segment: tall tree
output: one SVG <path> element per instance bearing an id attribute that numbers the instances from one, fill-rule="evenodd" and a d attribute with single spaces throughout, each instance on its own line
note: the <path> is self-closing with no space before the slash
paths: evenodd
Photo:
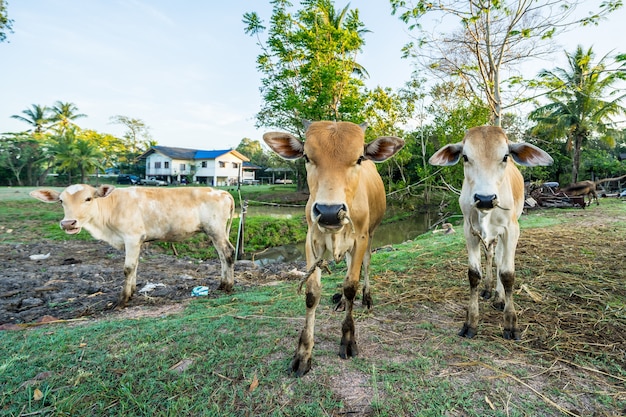
<path id="1" fill-rule="evenodd" d="M 506 109 L 519 103 L 522 97 L 519 93 L 521 76 L 514 71 L 522 62 L 534 57 L 541 57 L 554 51 L 553 42 L 546 42 L 556 35 L 580 25 L 596 24 L 609 13 L 622 6 L 622 0 L 607 0 L 600 3 L 597 11 L 579 19 L 574 17 L 577 7 L 582 4 L 581 0 L 415 0 L 390 0 L 393 14 L 399 13 L 401 19 L 418 32 L 417 39 L 406 46 L 404 55 L 416 58 L 427 68 L 445 79 L 456 78 L 465 83 L 470 93 L 490 106 L 490 123 L 500 126 L 503 113 Z M 431 17 L 430 22 L 439 21 L 444 25 L 457 24 L 459 29 L 449 33 L 439 33 L 436 28 L 426 28 L 422 24 L 426 16 Z M 509 84 L 516 87 L 503 92 Z"/>
<path id="2" fill-rule="evenodd" d="M 597 62 L 593 63 L 594 55 L 592 48 L 585 50 L 579 45 L 574 53 L 566 53 L 569 67 L 540 71 L 539 78 L 548 90 L 547 96 L 549 103 L 536 109 L 530 114 L 530 118 L 538 123 L 535 130 L 540 130 L 554 139 L 565 138 L 572 153 L 572 182 L 578 182 L 581 150 L 585 142 L 594 135 L 614 144 L 616 136 L 621 134 L 616 123 L 616 117 L 626 115 L 626 109 L 621 103 L 626 96 L 622 90 L 617 89 L 616 82 L 621 79 L 626 79 L 626 55 L 619 56 L 611 63 L 606 55 Z"/>
<path id="3" fill-rule="evenodd" d="M 72 125 L 75 126 L 74 120 L 86 117 L 88 115 L 78 112 L 78 107 L 74 103 L 58 101 L 51 107 L 52 116 L 49 118 L 61 132 L 68 130 Z"/>
<path id="4" fill-rule="evenodd" d="M 8 2 L 4 0 L 0 0 L 0 43 L 5 42 L 7 38 L 7 31 L 9 34 L 13 32 L 12 28 L 13 20 L 9 19 L 7 10 Z"/>
<path id="5" fill-rule="evenodd" d="M 364 43 L 363 36 L 367 31 L 360 20 L 358 10 L 347 7 L 336 11 L 332 0 L 307 0 L 301 2 L 303 8 L 292 14 L 287 10 L 292 4 L 286 0 L 272 0 L 273 10 L 266 40 L 261 39 L 261 34 L 267 29 L 256 12 L 246 13 L 243 18 L 246 33 L 257 38 L 257 43 L 263 52 L 257 57 L 258 70 L 263 74 L 261 90 L 264 102 L 257 116 L 257 126 L 276 127 L 302 134 L 302 119 L 319 120 L 340 120 L 363 121 L 362 106 L 365 100 L 362 77 L 367 74 L 364 68 L 355 60 Z"/>
<path id="6" fill-rule="evenodd" d="M 30 124 L 31 128 L 27 130 L 28 132 L 41 133 L 45 131 L 47 127 L 51 122 L 51 117 L 50 110 L 47 106 L 43 106 L 35 104 L 31 104 L 31 108 L 21 111 L 22 115 L 13 115 L 10 117 L 23 122 Z"/>

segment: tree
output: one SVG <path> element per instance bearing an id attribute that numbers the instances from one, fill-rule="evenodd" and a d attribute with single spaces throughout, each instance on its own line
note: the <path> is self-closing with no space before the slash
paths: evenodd
<path id="1" fill-rule="evenodd" d="M 261 35 L 266 29 L 258 15 L 254 12 L 244 14 L 245 33 L 257 37 L 257 43 L 263 52 L 257 58 L 257 67 L 263 75 L 261 93 L 264 99 L 263 107 L 257 115 L 257 126 L 278 127 L 293 132 L 303 133 L 302 119 L 317 120 L 346 120 L 359 122 L 363 121 L 362 110 L 364 98 L 362 77 L 366 75 L 365 69 L 355 61 L 364 44 L 363 35 L 367 31 L 359 18 L 358 10 L 347 7 L 337 12 L 331 0 L 310 0 L 302 1 L 303 8 L 292 15 L 286 10 L 291 4 L 286 0 L 272 0 L 273 10 L 266 41 L 261 40 Z"/>
<path id="2" fill-rule="evenodd" d="M 67 130 L 72 126 L 77 126 L 73 121 L 79 118 L 87 117 L 87 114 L 78 113 L 78 108 L 74 103 L 57 101 L 51 108 L 52 115 L 50 119 L 59 130 L 59 131 L 63 132 Z"/>
<path id="3" fill-rule="evenodd" d="M 81 182 L 85 183 L 87 179 L 87 174 L 92 172 L 101 167 L 101 160 L 103 155 L 98 147 L 98 143 L 82 135 L 81 131 L 75 127 L 70 127 L 52 138 L 53 142 L 51 151 L 55 156 L 55 161 L 58 171 L 68 175 L 68 183 L 72 184 L 72 175 L 76 172 L 80 173 L 81 177 Z"/>
<path id="4" fill-rule="evenodd" d="M 126 148 L 126 154 L 119 157 L 120 165 L 126 165 L 126 170 L 129 169 L 135 173 L 139 174 L 139 169 L 137 166 L 137 158 L 155 144 L 151 136 L 150 129 L 143 120 L 120 115 L 117 115 L 110 118 L 110 122 L 114 124 L 119 124 L 126 127 L 126 131 L 123 136 L 122 142 Z"/>
<path id="5" fill-rule="evenodd" d="M 302 8 L 293 15 L 287 11 L 291 4 L 288 0 L 272 0 L 273 9 L 266 40 L 261 39 L 261 34 L 267 29 L 256 12 L 244 13 L 245 34 L 257 37 L 257 43 L 262 52 L 257 58 L 257 68 L 263 75 L 260 90 L 264 100 L 260 111 L 256 116 L 256 127 L 275 127 L 292 132 L 297 136 L 304 137 L 303 119 L 314 120 L 345 120 L 359 123 L 363 121 L 363 106 L 366 98 L 362 78 L 367 75 L 366 70 L 355 60 L 364 43 L 363 34 L 367 32 L 361 20 L 357 9 L 349 9 L 349 5 L 340 10 L 336 10 L 332 0 L 301 0 Z M 297 169 L 298 189 L 305 189 L 304 162 L 288 162 Z"/>
<path id="6" fill-rule="evenodd" d="M 243 138 L 237 147 L 236 150 L 249 158 L 251 163 L 263 167 L 268 167 L 269 157 L 264 151 L 260 141 L 256 140 L 252 140 L 248 138 Z"/>
<path id="7" fill-rule="evenodd" d="M 45 157 L 39 142 L 34 136 L 26 133 L 18 133 L 16 134 L 8 134 L 0 139 L 0 166 L 9 169 L 16 181 L 18 186 L 29 185 L 34 185 L 34 179 L 38 175 L 35 171 L 40 163 Z"/>
<path id="8" fill-rule="evenodd" d="M 7 32 L 13 33 L 12 26 L 13 20 L 9 19 L 7 10 L 8 2 L 4 0 L 0 0 L 0 43 L 6 41 L 7 36 Z"/>
<path id="9" fill-rule="evenodd" d="M 605 56 L 599 61 L 593 64 L 594 54 L 592 48 L 585 50 L 579 45 L 574 53 L 566 53 L 569 68 L 557 68 L 551 71 L 547 70 L 540 71 L 539 78 L 548 90 L 547 96 L 549 103 L 532 111 L 529 117 L 537 123 L 535 130 L 540 130 L 553 139 L 565 138 L 568 148 L 572 153 L 572 182 L 577 182 L 579 173 L 581 150 L 586 141 L 592 136 L 597 135 L 607 142 L 615 143 L 615 136 L 621 134 L 615 122 L 615 117 L 626 115 L 626 108 L 620 104 L 626 95 L 615 87 L 616 81 L 626 79 L 626 56 L 618 56 L 613 63 L 607 62 L 609 56 Z"/>
<path id="10" fill-rule="evenodd" d="M 50 114 L 50 110 L 47 106 L 43 106 L 35 104 L 31 104 L 31 108 L 21 111 L 24 116 L 20 115 L 13 115 L 10 117 L 24 122 L 30 125 L 31 129 L 27 130 L 27 132 L 41 133 L 44 132 L 51 121 Z"/>
<path id="11" fill-rule="evenodd" d="M 461 80 L 473 96 L 488 104 L 490 112 L 490 123 L 501 126 L 501 118 L 504 110 L 520 103 L 522 97 L 518 89 L 522 77 L 513 71 L 529 58 L 544 56 L 553 51 L 553 44 L 546 41 L 578 25 L 595 25 L 609 13 L 622 6 L 622 0 L 607 0 L 600 3 L 597 11 L 581 19 L 574 18 L 574 12 L 583 0 L 417 0 L 407 5 L 407 0 L 390 0 L 393 14 L 400 13 L 400 19 L 410 25 L 409 29 L 417 29 L 419 34 L 416 40 L 405 47 L 405 56 L 417 58 L 427 68 L 445 79 L 455 78 Z M 460 24 L 460 29 L 451 33 L 438 33 L 432 28 L 424 28 L 421 23 L 426 15 L 445 24 Z M 514 87 L 503 92 L 507 85 Z"/>

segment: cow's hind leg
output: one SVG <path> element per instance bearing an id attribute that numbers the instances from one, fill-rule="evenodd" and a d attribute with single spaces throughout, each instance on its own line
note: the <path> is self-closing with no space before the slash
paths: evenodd
<path id="1" fill-rule="evenodd" d="M 481 297 L 485 300 L 489 300 L 492 296 L 494 279 L 493 278 L 493 268 L 494 248 L 494 244 L 492 244 L 487 247 L 484 247 L 485 252 L 486 262 L 484 281 L 484 287 L 481 293 Z"/>
<path id="2" fill-rule="evenodd" d="M 362 301 L 362 305 L 369 309 L 371 309 L 373 305 L 373 300 L 371 294 L 369 279 L 369 271 L 371 255 L 371 246 L 372 238 L 370 235 L 368 246 L 363 258 L 362 268 L 363 278 Z"/>
<path id="3" fill-rule="evenodd" d="M 319 303 L 321 294 L 321 270 L 315 267 L 315 271 L 309 277 L 306 282 L 306 311 L 305 326 L 301 333 L 296 351 L 290 367 L 292 372 L 298 377 L 302 376 L 308 372 L 311 368 L 312 352 L 314 341 L 315 315 L 316 309 Z"/>
<path id="4" fill-rule="evenodd" d="M 226 235 L 216 236 L 212 234 L 211 238 L 218 254 L 221 264 L 221 279 L 218 289 L 228 292 L 232 291 L 234 286 L 234 273 L 235 253 L 235 249 L 228 239 Z"/>

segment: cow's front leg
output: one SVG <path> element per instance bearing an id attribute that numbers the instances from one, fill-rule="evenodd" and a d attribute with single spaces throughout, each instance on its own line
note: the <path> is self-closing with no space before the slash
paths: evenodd
<path id="1" fill-rule="evenodd" d="M 344 286 L 343 290 L 346 304 L 346 314 L 342 326 L 342 336 L 340 346 L 339 356 L 343 359 L 346 359 L 350 357 L 356 357 L 358 354 L 358 349 L 356 340 L 355 327 L 352 312 L 353 310 L 354 300 L 357 290 L 358 282 L 348 281 Z"/>
<path id="2" fill-rule="evenodd" d="M 127 243 L 125 245 L 125 258 L 124 271 L 125 279 L 119 300 L 118 305 L 121 308 L 125 307 L 128 301 L 129 301 L 136 289 L 136 275 L 140 251 L 141 247 L 141 243 L 137 242 Z"/>
<path id="3" fill-rule="evenodd" d="M 458 334 L 463 337 L 472 338 L 477 334 L 479 317 L 479 285 L 481 281 L 480 260 L 481 262 L 481 249 L 479 239 L 472 235 L 466 236 L 466 239 L 469 263 L 468 272 L 468 279 L 470 286 L 470 294 L 465 322 Z"/>
<path id="4" fill-rule="evenodd" d="M 347 254 L 346 258 L 347 266 L 347 274 L 344 281 L 343 292 L 346 304 L 346 314 L 342 326 L 342 336 L 340 346 L 339 356 L 343 359 L 358 356 L 358 349 L 356 339 L 355 326 L 353 316 L 353 310 L 354 302 L 358 289 L 361 267 L 364 262 L 367 244 L 356 245 L 354 256 Z"/>
<path id="5" fill-rule="evenodd" d="M 301 333 L 297 349 L 291 364 L 291 369 L 295 376 L 300 377 L 307 373 L 311 369 L 312 352 L 314 341 L 315 318 L 316 310 L 320 300 L 321 292 L 321 270 L 315 267 L 315 271 L 309 277 L 306 282 L 306 311 L 305 326 Z"/>

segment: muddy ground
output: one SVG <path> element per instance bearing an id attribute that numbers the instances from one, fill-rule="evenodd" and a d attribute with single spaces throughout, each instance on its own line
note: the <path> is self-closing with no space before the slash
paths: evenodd
<path id="1" fill-rule="evenodd" d="M 64 242 L 50 241 L 28 244 L 0 245 L 0 326 L 11 328 L 15 325 L 56 319 L 63 320 L 119 314 L 119 309 L 115 309 L 124 279 L 123 270 L 124 252 L 117 250 L 102 242 L 73 240 Z M 137 291 L 129 303 L 126 314 L 134 311 L 138 314 L 147 309 L 159 311 L 158 306 L 165 308 L 173 304 L 184 305 L 182 301 L 191 299 L 192 289 L 197 286 L 208 286 L 210 295 L 219 294 L 220 265 L 218 260 L 201 261 L 194 259 L 181 259 L 161 253 L 159 249 L 144 245 L 138 269 Z M 250 261 L 239 261 L 235 268 L 235 284 L 239 286 L 255 285 L 275 280 L 298 279 L 293 270 L 303 270 L 305 263 L 275 263 L 260 267 Z M 48 255 L 44 260 L 31 260 L 31 255 Z"/>

